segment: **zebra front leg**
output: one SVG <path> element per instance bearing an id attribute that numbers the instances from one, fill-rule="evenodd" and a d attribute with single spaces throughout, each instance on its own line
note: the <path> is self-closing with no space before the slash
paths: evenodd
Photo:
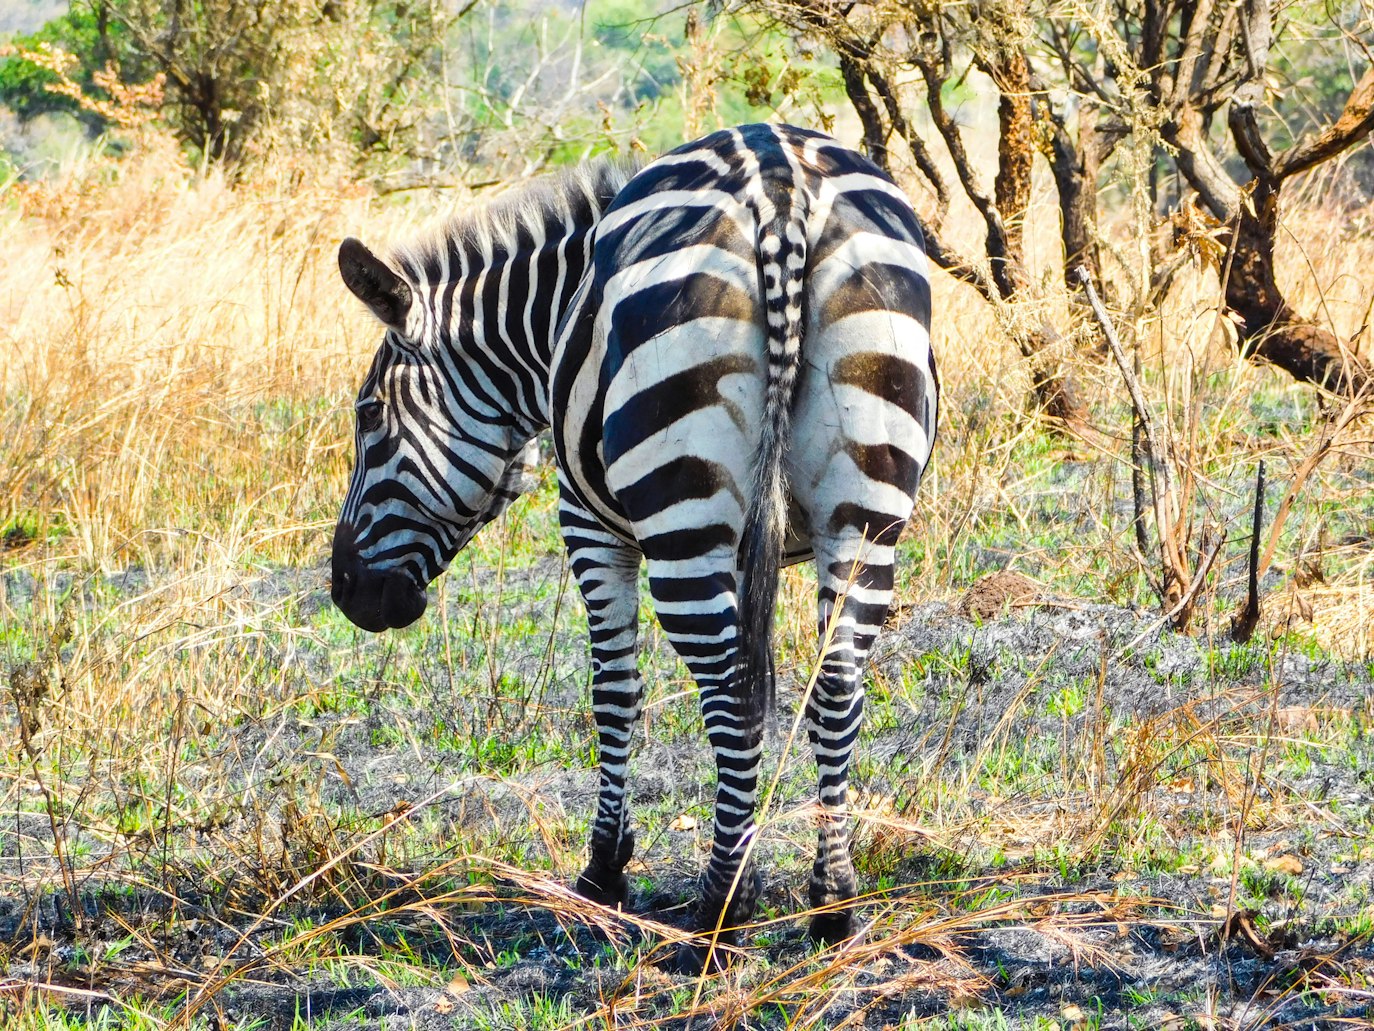
<path id="1" fill-rule="evenodd" d="M 863 666 L 891 602 L 893 579 L 893 547 L 860 540 L 827 556 L 817 548 L 819 588 L 819 631 L 823 645 L 819 673 L 806 704 L 807 728 L 818 770 L 820 813 L 818 844 L 808 892 L 813 908 L 824 910 L 812 918 L 810 934 L 816 940 L 831 944 L 849 938 L 853 932 L 853 911 L 847 903 L 857 896 L 857 883 L 850 853 L 851 823 L 848 802 L 850 764 L 861 723 L 863 704 Z"/>
<path id="2" fill-rule="evenodd" d="M 587 898 L 613 908 L 628 904 L 628 883 L 624 870 L 634 849 L 634 833 L 629 829 L 626 781 L 631 735 L 642 708 L 643 682 L 637 667 L 638 571 L 642 555 L 605 531 L 586 511 L 566 500 L 560 505 L 560 520 L 572 567 L 588 616 L 591 657 L 593 710 L 598 732 L 599 786 L 597 806 L 591 835 L 589 864 L 576 882 L 575 891 Z"/>
<path id="3" fill-rule="evenodd" d="M 717 771 L 712 851 L 702 881 L 702 895 L 694 925 L 707 941 L 687 946 L 676 957 L 679 970 L 698 973 L 709 960 L 718 969 L 728 960 L 724 948 L 738 943 L 737 928 L 753 916 L 761 886 L 748 850 L 753 834 L 762 734 L 759 722 L 742 712 L 734 687 L 739 628 L 735 591 L 734 554 L 694 559 L 688 578 L 673 576 L 683 564 L 650 560 L 650 580 L 658 621 L 700 688 L 700 704 Z"/>

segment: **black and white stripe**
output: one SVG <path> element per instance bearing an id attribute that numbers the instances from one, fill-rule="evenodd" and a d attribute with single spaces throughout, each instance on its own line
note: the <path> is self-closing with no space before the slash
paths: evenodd
<path id="1" fill-rule="evenodd" d="M 425 611 L 425 586 L 443 572 L 463 545 L 520 493 L 536 450 L 533 437 L 547 425 L 547 386 L 555 330 L 587 268 L 595 223 L 634 170 L 611 163 L 599 163 L 542 181 L 467 218 L 456 219 L 435 236 L 397 250 L 386 263 L 352 238 L 341 245 L 338 264 L 346 284 L 384 324 L 387 332 L 356 398 L 356 463 L 334 536 L 332 593 L 335 601 L 360 627 L 375 631 L 411 623 Z"/>
<path id="2" fill-rule="evenodd" d="M 402 252 L 398 269 L 340 254 L 346 281 L 391 327 L 360 402 L 359 460 L 336 540 L 336 600 L 361 625 L 402 625 L 423 610 L 423 588 L 503 499 L 492 487 L 512 488 L 518 450 L 545 424 L 553 428 L 564 539 L 588 610 L 602 778 L 588 866 L 577 887 L 609 904 L 625 900 L 624 868 L 634 846 L 624 798 L 629 745 L 644 693 L 637 665 L 637 572 L 646 561 L 656 616 L 696 680 L 718 771 L 715 834 L 697 925 L 706 930 L 747 921 L 756 901 L 756 877 L 743 861 L 753 826 L 764 714 L 772 687 L 771 631 L 780 564 L 815 556 L 819 582 L 819 626 L 831 634 L 805 715 L 818 766 L 822 815 L 811 902 L 835 911 L 813 920 L 813 934 L 829 939 L 847 936 L 856 884 L 848 853 L 847 774 L 862 709 L 862 668 L 892 596 L 894 550 L 934 441 L 938 390 L 929 339 L 930 296 L 919 225 L 906 198 L 873 164 L 825 136 L 789 127 L 755 125 L 713 134 L 655 161 L 623 184 L 609 204 L 563 202 L 562 194 L 600 198 L 615 184 L 598 169 L 546 191 L 539 205 L 562 211 L 568 242 L 553 244 L 555 220 L 525 242 L 556 250 L 560 288 L 546 287 L 543 260 L 501 261 L 519 228 L 465 235 L 492 239 L 444 266 L 435 251 Z M 371 427 L 378 392 L 387 415 Z M 552 302 L 539 325 L 530 305 Z M 453 294 L 484 303 L 449 304 Z"/>

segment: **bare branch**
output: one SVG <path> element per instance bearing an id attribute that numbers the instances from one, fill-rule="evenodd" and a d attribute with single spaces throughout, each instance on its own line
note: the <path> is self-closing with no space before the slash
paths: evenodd
<path id="1" fill-rule="evenodd" d="M 1241 37 L 1245 60 L 1241 80 L 1233 92 L 1228 112 L 1228 123 L 1238 151 L 1254 177 L 1266 182 L 1272 181 L 1272 159 L 1259 127 L 1256 111 L 1263 104 L 1265 92 L 1264 72 L 1267 66 L 1272 34 L 1268 0 L 1245 0 L 1241 22 Z"/>
<path id="2" fill-rule="evenodd" d="M 1176 108 L 1188 100 L 1196 91 L 1195 70 L 1202 52 L 1204 38 L 1211 21 L 1213 0 L 1200 0 L 1195 4 L 1186 5 L 1181 13 L 1181 28 L 1186 26 L 1180 54 L 1172 69 L 1172 86 L 1164 100 L 1168 107 Z"/>
<path id="3" fill-rule="evenodd" d="M 1073 274 L 1081 285 L 1121 373 L 1131 399 L 1136 421 L 1144 438 L 1144 456 L 1149 465 L 1157 540 L 1161 557 L 1160 599 L 1177 629 L 1185 629 L 1191 617 L 1193 597 L 1199 589 L 1220 545 L 1197 568 L 1196 574 L 1191 577 L 1185 554 L 1187 527 L 1173 489 L 1167 445 L 1162 439 L 1134 369 L 1128 362 L 1110 317 L 1097 294 L 1087 269 L 1080 265 Z M 1136 500 L 1140 503 L 1143 492 L 1137 480 L 1133 482 Z M 1137 514 L 1137 541 L 1144 541 L 1143 529 Z M 1139 441 L 1133 441 L 1133 458 L 1139 458 Z"/>
<path id="4" fill-rule="evenodd" d="M 1374 130 L 1374 66 L 1370 66 L 1354 87 L 1338 120 L 1313 138 L 1305 139 L 1280 155 L 1274 163 L 1274 178 L 1279 181 L 1300 173 L 1335 156 L 1369 136 Z"/>
<path id="5" fill-rule="evenodd" d="M 1201 114 L 1196 108 L 1186 106 L 1180 111 L 1176 123 L 1164 126 L 1163 133 L 1167 141 L 1176 148 L 1178 166 L 1215 218 L 1225 221 L 1230 219 L 1239 200 L 1239 189 L 1206 143 Z"/>
<path id="6" fill-rule="evenodd" d="M 900 105 L 886 80 L 869 61 L 858 56 L 859 44 L 852 41 L 840 60 L 847 96 L 859 117 L 864 133 L 864 148 L 871 160 L 889 174 L 893 174 L 887 140 L 888 132 L 868 90 L 866 81 L 874 85 L 896 125 L 917 159 L 918 164 L 937 191 L 937 216 L 931 225 L 921 220 L 928 256 L 940 267 L 961 281 L 974 286 L 987 300 L 996 295 L 995 287 L 980 274 L 971 261 L 948 247 L 940 238 L 940 231 L 948 204 L 948 186 L 919 138 L 901 113 Z"/>
<path id="7" fill-rule="evenodd" d="M 982 216 L 986 227 L 987 252 L 993 266 L 993 277 L 1003 298 L 1009 298 L 1018 287 L 1019 268 L 1014 272 L 1008 265 L 1013 261 L 1007 231 L 1001 215 L 993 201 L 978 184 L 973 165 L 964 146 L 962 135 L 957 125 L 944 106 L 941 92 L 946 78 L 927 56 L 921 55 L 913 59 L 927 86 L 927 100 L 932 120 L 940 134 L 953 161 L 962 188 Z"/>
<path id="8" fill-rule="evenodd" d="M 920 171 L 930 184 L 936 195 L 936 212 L 931 221 L 931 227 L 937 231 L 942 227 L 949 208 L 950 198 L 948 183 L 926 146 L 924 140 L 916 133 L 903 112 L 898 98 L 885 76 L 870 64 L 867 70 L 867 76 L 883 103 L 894 130 L 907 144 Z"/>
<path id="9" fill-rule="evenodd" d="M 840 58 L 840 68 L 846 92 L 863 128 L 863 145 L 866 156 L 890 175 L 891 167 L 887 144 L 887 131 L 882 122 L 881 114 L 869 94 L 864 81 L 864 68 L 855 56 L 843 53 Z"/>
<path id="10" fill-rule="evenodd" d="M 1141 422 L 1146 441 L 1146 453 L 1154 472 L 1164 485 L 1164 493 L 1168 494 L 1171 490 L 1168 467 L 1164 459 L 1165 453 L 1150 409 L 1146 402 L 1139 382 L 1127 360 L 1111 319 L 1096 292 L 1090 275 L 1085 267 L 1079 266 L 1074 271 L 1075 277 L 1084 289 L 1087 298 L 1125 382 L 1137 417 Z"/>

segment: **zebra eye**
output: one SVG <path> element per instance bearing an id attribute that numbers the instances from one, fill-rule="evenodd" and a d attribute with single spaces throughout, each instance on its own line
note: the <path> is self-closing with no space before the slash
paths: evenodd
<path id="1" fill-rule="evenodd" d="M 356 412 L 359 429 L 364 433 L 370 433 L 380 428 L 382 421 L 382 415 L 383 407 L 381 402 L 374 399 L 358 402 L 356 406 Z"/>

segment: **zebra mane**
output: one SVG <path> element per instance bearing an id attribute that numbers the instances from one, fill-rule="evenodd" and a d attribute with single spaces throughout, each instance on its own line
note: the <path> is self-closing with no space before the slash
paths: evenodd
<path id="1" fill-rule="evenodd" d="M 390 257 L 418 279 L 434 282 L 439 279 L 443 256 L 459 250 L 496 257 L 506 254 L 521 227 L 542 238 L 564 236 L 570 211 L 576 224 L 595 225 L 618 192 L 639 169 L 641 162 L 610 158 L 598 158 L 533 179 L 493 198 L 455 211 L 444 221 L 416 239 L 391 246 Z"/>

